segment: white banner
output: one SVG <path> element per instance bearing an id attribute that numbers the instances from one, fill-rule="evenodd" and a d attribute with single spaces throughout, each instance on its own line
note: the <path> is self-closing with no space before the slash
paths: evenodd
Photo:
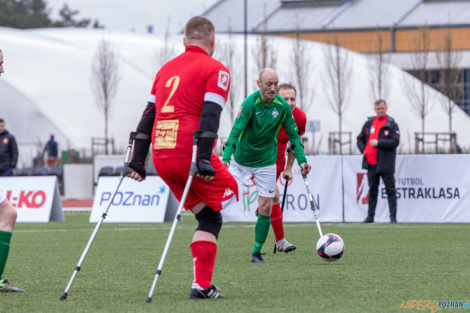
<path id="1" fill-rule="evenodd" d="M 153 222 L 163 222 L 165 217 L 170 191 L 168 187 L 159 176 L 149 176 L 142 182 L 138 182 L 132 179 L 125 178 L 120 187 L 108 212 L 105 222 L 135 222 L 140 223 Z M 98 185 L 96 189 L 92 210 L 90 217 L 90 222 L 98 222 L 109 204 L 112 196 L 119 182 L 120 177 L 100 177 L 98 181 Z"/>
<path id="2" fill-rule="evenodd" d="M 31 177 L 0 177 L 0 189 L 6 193 L 6 197 L 17 211 L 17 222 L 37 222 L 64 221 L 62 209 L 56 176 L 33 176 Z"/>
<path id="3" fill-rule="evenodd" d="M 337 222 L 342 222 L 342 201 L 341 156 L 307 156 L 308 163 L 312 166 L 311 174 L 308 175 L 308 181 L 314 197 L 320 208 L 319 217 L 320 221 Z M 289 222 L 314 222 L 314 216 L 310 206 L 304 182 L 300 173 L 300 169 L 297 164 L 293 166 L 294 178 L 289 184 L 287 191 L 286 200 L 284 208 L 284 221 Z M 226 222 L 243 222 L 256 221 L 256 217 L 255 212 L 258 205 L 258 195 L 254 184 L 248 188 L 239 183 L 239 202 L 233 202 L 222 211 L 223 219 Z M 281 202 L 285 185 L 285 181 L 281 175 L 278 181 L 278 185 L 281 195 Z"/>
<path id="4" fill-rule="evenodd" d="M 431 222 L 435 223 L 452 222 L 470 222 L 470 176 L 468 172 L 470 161 L 470 155 L 397 155 L 395 179 L 397 196 L 397 222 Z M 362 156 L 350 156 L 344 157 L 345 217 L 345 222 L 362 222 L 367 215 L 368 199 L 368 191 L 367 172 L 361 169 Z M 381 179 L 375 218 L 376 222 L 390 222 L 388 203 L 384 185 Z"/>

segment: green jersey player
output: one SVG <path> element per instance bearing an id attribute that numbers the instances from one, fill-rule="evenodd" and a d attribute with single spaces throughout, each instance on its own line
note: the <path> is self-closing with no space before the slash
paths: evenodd
<path id="1" fill-rule="evenodd" d="M 302 170 L 302 175 L 307 175 L 311 167 L 307 163 L 290 107 L 286 101 L 276 93 L 279 81 L 278 75 L 273 69 L 265 68 L 260 73 L 257 83 L 260 89 L 251 95 L 243 102 L 228 139 L 228 143 L 224 151 L 223 162 L 225 166 L 230 167 L 230 171 L 234 177 L 245 185 L 249 185 L 252 177 L 258 192 L 258 205 L 259 213 L 255 228 L 255 242 L 251 262 L 261 263 L 265 262 L 261 256 L 261 248 L 266 239 L 269 230 L 272 201 L 276 187 L 276 174 L 277 140 L 279 129 L 283 127 L 288 136 L 299 164 Z"/>

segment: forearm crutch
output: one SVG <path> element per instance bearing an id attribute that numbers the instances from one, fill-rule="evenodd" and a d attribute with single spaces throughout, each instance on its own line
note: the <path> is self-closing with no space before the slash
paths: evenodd
<path id="1" fill-rule="evenodd" d="M 131 132 L 126 150 L 125 162 L 122 170 L 120 175 L 120 179 L 118 184 L 112 196 L 110 201 L 107 206 L 105 211 L 102 213 L 100 221 L 96 225 L 94 230 L 79 260 L 77 264 L 66 288 L 62 295 L 61 294 L 60 300 L 65 300 L 67 297 L 70 289 L 85 259 L 98 232 L 101 225 L 106 217 L 116 195 L 123 180 L 129 172 L 129 164 L 133 150 L 134 146 L 134 142 L 137 132 Z"/>
<path id="2" fill-rule="evenodd" d="M 181 213 L 192 182 L 194 176 L 197 172 L 196 162 L 197 148 L 198 137 L 195 135 L 193 139 L 192 156 L 190 170 L 188 179 L 185 186 L 184 191 L 179 204 L 176 215 L 173 222 L 171 229 L 166 242 L 158 267 L 156 271 L 155 276 L 146 301 L 148 303 L 152 302 L 152 297 L 154 293 L 158 279 L 161 274 L 164 263 L 173 238 L 177 223 L 181 220 Z"/>

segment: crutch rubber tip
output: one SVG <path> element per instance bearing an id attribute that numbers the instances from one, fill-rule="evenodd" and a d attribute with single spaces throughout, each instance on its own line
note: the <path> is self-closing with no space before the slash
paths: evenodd
<path id="1" fill-rule="evenodd" d="M 148 297 L 146 300 L 147 303 L 150 303 L 152 301 L 152 297 Z"/>
<path id="2" fill-rule="evenodd" d="M 67 297 L 68 294 L 69 293 L 65 292 L 61 295 L 60 300 L 65 300 Z"/>

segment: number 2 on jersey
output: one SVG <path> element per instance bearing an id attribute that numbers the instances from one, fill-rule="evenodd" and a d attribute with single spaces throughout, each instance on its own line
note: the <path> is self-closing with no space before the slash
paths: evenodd
<path id="1" fill-rule="evenodd" d="M 174 76 L 170 78 L 169 78 L 165 84 L 166 89 L 167 88 L 171 87 L 171 90 L 169 95 L 162 108 L 161 112 L 164 113 L 173 113 L 174 111 L 174 106 L 172 105 L 168 105 L 171 99 L 179 86 L 180 78 L 179 76 Z"/>

